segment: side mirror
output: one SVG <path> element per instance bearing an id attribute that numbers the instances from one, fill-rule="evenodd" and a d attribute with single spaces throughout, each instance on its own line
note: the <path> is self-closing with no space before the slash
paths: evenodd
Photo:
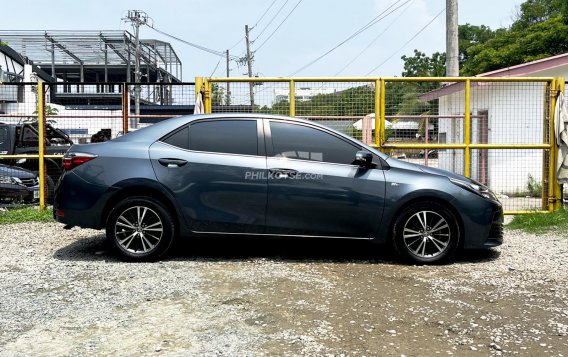
<path id="1" fill-rule="evenodd" d="M 372 159 L 373 157 L 371 153 L 367 151 L 358 151 L 355 156 L 355 159 L 354 164 L 358 165 L 362 167 L 370 167 L 372 163 Z"/>

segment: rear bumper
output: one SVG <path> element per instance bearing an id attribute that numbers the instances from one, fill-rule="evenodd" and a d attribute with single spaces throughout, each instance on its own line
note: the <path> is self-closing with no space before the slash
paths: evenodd
<path id="1" fill-rule="evenodd" d="M 100 229 L 104 226 L 101 219 L 105 204 L 114 191 L 109 187 L 96 185 L 88 183 L 72 172 L 67 172 L 61 178 L 56 186 L 53 210 L 53 216 L 56 221 L 67 225 L 85 228 Z"/>

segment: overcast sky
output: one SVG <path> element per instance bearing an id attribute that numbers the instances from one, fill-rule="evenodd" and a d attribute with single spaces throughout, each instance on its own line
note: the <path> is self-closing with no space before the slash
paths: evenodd
<path id="1" fill-rule="evenodd" d="M 157 29 L 197 44 L 220 51 L 225 50 L 236 44 L 231 53 L 238 56 L 244 55 L 244 27 L 247 23 L 251 28 L 252 49 L 256 51 L 253 72 L 261 76 L 288 76 L 294 73 L 298 76 L 399 76 L 402 71 L 402 54 L 410 55 L 416 47 L 427 54 L 445 50 L 445 12 L 436 17 L 445 7 L 445 0 L 249 0 L 245 1 L 231 0 L 160 0 L 106 0 L 88 1 L 68 0 L 46 1 L 19 0 L 15 1 L 4 1 L 1 7 L 3 15 L 0 30 L 132 30 L 121 19 L 129 9 L 139 9 L 148 13 Z M 516 8 L 523 0 L 460 0 L 459 5 L 459 23 L 484 24 L 494 29 L 511 25 Z M 210 76 L 219 62 L 215 76 L 225 76 L 225 60 L 211 54 L 197 50 L 187 45 L 166 37 L 148 28 L 141 28 L 141 38 L 157 38 L 171 43 L 182 60 L 184 80 L 191 81 L 197 76 Z M 381 13 L 384 19 L 336 49 L 311 66 L 298 72 L 304 66 L 338 45 Z M 247 69 L 232 62 L 231 76 L 243 76 Z M 289 13 L 288 18 L 277 31 L 273 32 Z M 272 3 L 270 10 L 261 18 Z M 430 22 L 422 32 L 417 33 Z M 281 12 L 274 18 L 280 8 Z M 403 47 L 414 36 L 413 40 Z"/>

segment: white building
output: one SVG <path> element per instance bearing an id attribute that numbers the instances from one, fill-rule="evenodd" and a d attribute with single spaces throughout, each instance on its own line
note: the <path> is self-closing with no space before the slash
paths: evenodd
<path id="1" fill-rule="evenodd" d="M 471 122 L 471 143 L 488 144 L 541 144 L 547 142 L 548 136 L 545 132 L 545 118 L 549 116 L 549 99 L 545 82 L 510 82 L 493 83 L 472 81 L 470 106 Z M 472 150 L 471 161 L 471 177 L 502 193 L 516 194 L 526 191 L 529 175 L 537 182 L 542 182 L 543 160 L 544 149 L 527 150 Z M 440 143 L 464 143 L 464 83 L 456 83 L 425 94 L 419 98 L 424 101 L 439 100 L 439 133 Z M 568 77 L 568 53 L 482 74 L 477 77 Z M 464 150 L 440 150 L 438 167 L 458 173 L 464 173 Z"/>

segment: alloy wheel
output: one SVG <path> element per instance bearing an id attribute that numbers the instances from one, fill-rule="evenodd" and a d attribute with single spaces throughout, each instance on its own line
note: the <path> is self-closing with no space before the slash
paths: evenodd
<path id="1" fill-rule="evenodd" d="M 141 206 L 134 206 L 127 209 L 120 214 L 116 220 L 115 225 L 115 235 L 117 243 L 125 250 L 134 254 L 143 254 L 152 251 L 158 244 L 162 238 L 164 231 L 164 227 L 159 215 L 153 210 L 147 207 Z"/>
<path id="2" fill-rule="evenodd" d="M 415 213 L 405 222 L 403 230 L 403 241 L 409 252 L 418 257 L 423 258 L 434 258 L 445 252 L 450 245 L 452 232 L 450 226 L 444 217 L 437 213 L 432 211 L 423 210 Z"/>

